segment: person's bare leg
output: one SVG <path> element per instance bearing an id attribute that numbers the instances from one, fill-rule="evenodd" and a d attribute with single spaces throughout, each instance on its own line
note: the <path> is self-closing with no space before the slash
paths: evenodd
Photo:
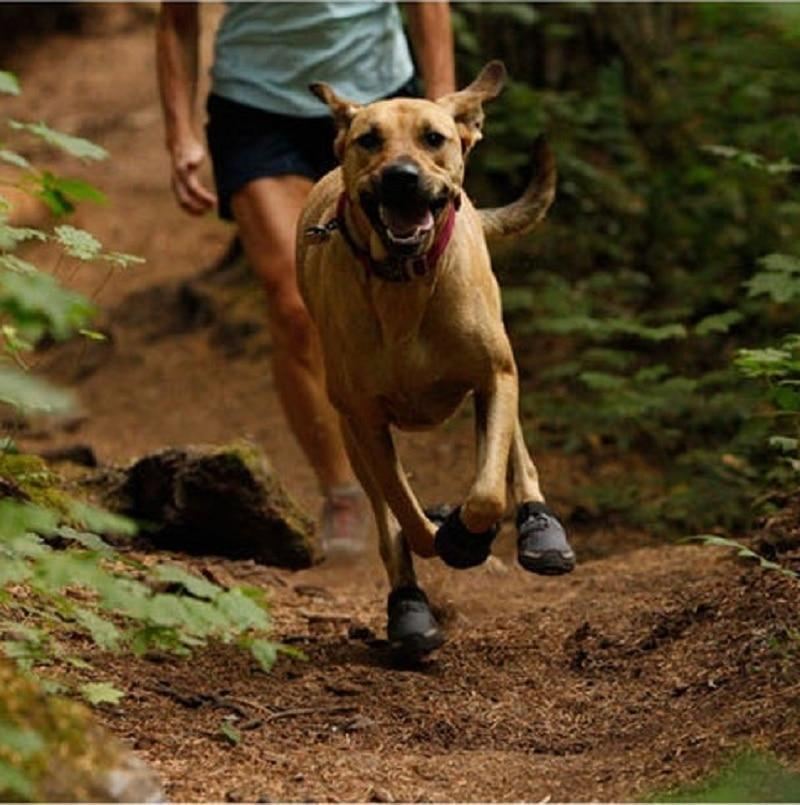
<path id="1" fill-rule="evenodd" d="M 261 179 L 251 182 L 232 197 L 232 208 L 247 258 L 265 289 L 269 322 L 273 345 L 272 366 L 277 391 L 291 428 L 314 470 L 326 499 L 326 515 L 333 518 L 339 531 L 361 530 L 361 534 L 352 534 L 356 542 L 361 539 L 368 516 L 345 450 L 337 415 L 326 395 L 322 358 L 315 328 L 298 290 L 295 260 L 295 235 L 296 223 L 312 184 L 310 180 L 296 175 Z"/>

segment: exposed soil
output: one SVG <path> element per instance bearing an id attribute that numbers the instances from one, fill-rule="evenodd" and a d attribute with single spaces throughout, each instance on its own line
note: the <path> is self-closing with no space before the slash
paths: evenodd
<path id="1" fill-rule="evenodd" d="M 376 558 L 292 573 L 229 560 L 196 557 L 185 561 L 218 577 L 262 585 L 271 595 L 277 637 L 307 653 L 308 661 L 285 659 L 267 676 L 242 652 L 225 646 L 202 652 L 190 660 L 103 658 L 98 674 L 129 693 L 122 706 L 100 708 L 101 719 L 161 772 L 170 798 L 178 800 L 617 800 L 641 797 L 702 774 L 747 742 L 771 749 L 793 764 L 800 758 L 797 584 L 790 578 L 734 563 L 713 549 L 660 544 L 648 535 L 595 524 L 572 528 L 582 564 L 568 578 L 534 578 L 515 566 L 508 535 L 498 547 L 503 566 L 451 572 L 435 562 L 421 563 L 421 577 L 449 632 L 449 643 L 421 668 L 392 669 L 382 643 L 386 582 Z M 38 120 L 99 142 L 113 154 L 109 162 L 83 169 L 53 158 L 55 169 L 89 178 L 110 196 L 109 206 L 82 210 L 77 218 L 113 249 L 144 255 L 147 265 L 114 275 L 99 293 L 109 345 L 64 345 L 43 353 L 40 368 L 78 390 L 83 416 L 58 425 L 37 425 L 19 434 L 25 447 L 38 451 L 89 444 L 102 462 L 121 462 L 167 445 L 222 443 L 246 436 L 263 447 L 295 497 L 314 512 L 320 506 L 312 475 L 285 426 L 271 383 L 257 290 L 233 273 L 197 279 L 222 252 L 232 232 L 214 218 L 188 219 L 176 208 L 169 191 L 152 56 L 153 23 L 145 11 L 108 6 L 81 35 L 53 35 L 13 57 L 25 89 L 21 98 L 4 102 L 13 117 Z M 402 438 L 403 455 L 424 503 L 459 500 L 472 471 L 471 423 L 466 413 L 436 433 Z M 550 501 L 568 515 L 571 487 L 588 472 L 581 460 L 546 454 L 537 457 Z M 73 286 L 94 293 L 104 279 L 91 268 L 59 268 Z M 219 730 L 225 718 L 243 734 L 234 745 Z M 226 304 L 208 303 L 207 289 Z M 207 23 L 219 12 L 205 8 Z"/>

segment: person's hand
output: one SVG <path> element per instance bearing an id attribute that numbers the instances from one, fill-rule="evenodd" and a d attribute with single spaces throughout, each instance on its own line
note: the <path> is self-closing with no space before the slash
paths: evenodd
<path id="1" fill-rule="evenodd" d="M 171 148 L 172 172 L 172 189 L 181 207 L 187 212 L 194 215 L 201 215 L 207 212 L 217 204 L 217 196 L 204 186 L 199 177 L 199 170 L 206 156 L 205 148 L 195 136 L 187 136 L 177 141 Z"/>

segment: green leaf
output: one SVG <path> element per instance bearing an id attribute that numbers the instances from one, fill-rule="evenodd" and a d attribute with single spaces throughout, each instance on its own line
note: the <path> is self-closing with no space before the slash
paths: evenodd
<path id="1" fill-rule="evenodd" d="M 106 204 L 108 200 L 106 195 L 89 183 L 83 180 L 59 176 L 46 172 L 42 176 L 44 187 L 57 192 L 73 202 L 88 201 L 100 205 Z"/>
<path id="2" fill-rule="evenodd" d="M 262 669 L 267 672 L 271 670 L 277 660 L 278 648 L 275 643 L 260 638 L 254 639 L 249 643 L 249 648 L 253 657 L 254 657 Z"/>
<path id="3" fill-rule="evenodd" d="M 73 499 L 69 503 L 69 512 L 71 517 L 89 531 L 101 534 L 111 534 L 125 536 L 134 536 L 138 530 L 136 523 L 129 518 L 102 509 L 82 501 Z"/>
<path id="4" fill-rule="evenodd" d="M 51 414 L 63 414 L 74 410 L 75 404 L 75 398 L 71 392 L 58 389 L 45 381 L 32 376 L 20 370 L 0 365 L 0 401 L 23 411 L 36 412 Z"/>
<path id="5" fill-rule="evenodd" d="M 158 565 L 153 570 L 152 576 L 158 581 L 179 585 L 192 595 L 200 598 L 213 600 L 222 592 L 222 588 L 204 579 L 189 572 L 177 565 Z"/>
<path id="6" fill-rule="evenodd" d="M 126 694 L 109 683 L 88 683 L 81 686 L 79 690 L 86 701 L 93 705 L 97 705 L 106 703 L 114 705 L 118 704 Z"/>
<path id="7" fill-rule="evenodd" d="M 619 376 L 593 371 L 586 371 L 579 374 L 580 380 L 589 388 L 595 390 L 609 391 L 619 389 L 625 385 L 625 379 Z"/>
<path id="8" fill-rule="evenodd" d="M 9 353 L 14 354 L 30 351 L 34 349 L 34 345 L 30 342 L 19 335 L 15 327 L 8 325 L 2 325 L 0 328 L 0 337 L 3 341 L 6 349 Z"/>
<path id="9" fill-rule="evenodd" d="M 772 391 L 772 398 L 778 408 L 784 411 L 796 412 L 800 412 L 800 392 L 794 390 L 786 386 L 779 386 Z"/>
<path id="10" fill-rule="evenodd" d="M 33 504 L 17 502 L 9 499 L 0 499 L 0 540 L 9 539 L 31 532 L 35 532 L 46 535 L 55 533 L 58 526 L 58 518 L 54 511 Z"/>
<path id="11" fill-rule="evenodd" d="M 742 313 L 736 310 L 731 310 L 724 313 L 710 315 L 702 319 L 694 328 L 697 335 L 703 336 L 716 333 L 722 334 L 727 333 L 731 326 L 739 322 L 744 318 Z"/>
<path id="12" fill-rule="evenodd" d="M 58 529 L 58 535 L 63 538 L 73 541 L 90 550 L 102 553 L 112 553 L 114 549 L 103 540 L 96 534 L 89 532 L 83 532 L 67 526 L 63 526 Z"/>
<path id="13" fill-rule="evenodd" d="M 42 122 L 36 123 L 31 123 L 9 120 L 8 124 L 13 129 L 27 132 L 41 139 L 46 143 L 82 160 L 98 161 L 106 159 L 108 155 L 107 151 L 86 139 L 54 130 Z"/>
<path id="14" fill-rule="evenodd" d="M 96 311 L 94 307 L 84 296 L 63 288 L 53 276 L 40 272 L 31 274 L 9 273 L 0 274 L 0 310 L 4 311 L 14 318 L 19 328 L 25 333 L 25 325 L 43 327 L 58 340 L 63 340 L 88 323 Z"/>
<path id="15" fill-rule="evenodd" d="M 0 796 L 3 800 L 34 801 L 38 798 L 34 786 L 30 777 L 17 767 L 0 758 Z"/>
<path id="16" fill-rule="evenodd" d="M 8 749 L 24 758 L 26 758 L 44 749 L 45 743 L 41 736 L 35 731 L 28 729 L 24 729 L 0 720 L 0 747 Z"/>
<path id="17" fill-rule="evenodd" d="M 44 241 L 48 238 L 45 233 L 37 229 L 12 226 L 0 220 L 0 250 L 10 251 L 16 248 L 19 244 L 28 240 L 35 240 Z"/>
<path id="18" fill-rule="evenodd" d="M 55 228 L 54 232 L 57 241 L 65 250 L 69 256 L 86 261 L 90 261 L 96 258 L 101 252 L 102 244 L 92 235 L 86 231 L 67 225 L 62 225 Z"/>
<path id="19" fill-rule="evenodd" d="M 88 609 L 76 607 L 72 614 L 76 622 L 88 631 L 94 641 L 100 649 L 111 650 L 117 649 L 120 641 L 121 633 L 114 624 Z"/>
<path id="20" fill-rule="evenodd" d="M 0 560 L 0 588 L 10 583 L 21 584 L 25 582 L 30 576 L 32 572 L 27 562 L 20 558 L 14 558 L 4 555 L 0 552 L 1 559 Z"/>
<path id="21" fill-rule="evenodd" d="M 219 726 L 219 730 L 222 735 L 230 744 L 235 746 L 241 743 L 242 739 L 241 732 L 234 727 L 229 721 L 223 720 Z"/>
<path id="22" fill-rule="evenodd" d="M 22 169 L 29 169 L 31 166 L 27 159 L 21 155 L 8 149 L 0 148 L 0 160 L 6 163 Z"/>
<path id="23" fill-rule="evenodd" d="M 18 80 L 15 75 L 10 72 L 0 70 L 0 93 L 15 95 L 19 95 L 20 91 L 20 86 Z"/>
<path id="24" fill-rule="evenodd" d="M 792 453 L 796 452 L 800 443 L 799 439 L 775 435 L 769 438 L 769 445 L 784 453 Z"/>
<path id="25" fill-rule="evenodd" d="M 221 593 L 215 600 L 216 605 L 230 620 L 237 628 L 245 630 L 250 628 L 259 629 L 267 629 L 269 625 L 269 617 L 267 611 L 260 606 L 238 589 L 234 589 Z"/>
<path id="26" fill-rule="evenodd" d="M 786 303 L 800 296 L 800 259 L 792 255 L 774 253 L 765 256 L 758 261 L 763 270 L 757 273 L 749 280 L 744 283 L 748 290 L 749 296 L 753 297 L 763 295 L 769 296 L 775 303 Z"/>
<path id="27" fill-rule="evenodd" d="M 12 272 L 29 275 L 38 273 L 37 267 L 31 263 L 16 256 L 11 254 L 0 254 L 0 269 L 4 269 Z"/>

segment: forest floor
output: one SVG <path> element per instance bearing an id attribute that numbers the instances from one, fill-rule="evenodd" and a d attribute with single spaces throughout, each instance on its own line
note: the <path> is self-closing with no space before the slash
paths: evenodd
<path id="1" fill-rule="evenodd" d="M 387 588 L 381 567 L 373 555 L 348 565 L 320 566 L 296 573 L 212 557 L 186 559 L 190 565 L 220 577 L 263 586 L 271 598 L 276 637 L 304 650 L 308 661 L 281 659 L 271 674 L 262 673 L 247 655 L 229 646 L 202 651 L 190 660 L 103 657 L 96 672 L 128 694 L 120 706 L 98 708 L 100 720 L 134 746 L 160 773 L 173 800 L 619 800 L 640 798 L 702 775 L 746 744 L 772 750 L 792 764 L 800 757 L 800 732 L 796 729 L 800 691 L 796 626 L 800 609 L 795 581 L 735 563 L 714 549 L 664 544 L 646 534 L 595 525 L 572 528 L 581 564 L 568 578 L 535 578 L 515 566 L 509 536 L 500 539 L 501 567 L 455 572 L 434 561 L 420 564 L 420 576 L 445 624 L 449 642 L 419 669 L 392 669 L 381 646 Z M 283 422 L 269 374 L 269 350 L 252 288 L 234 290 L 229 313 L 200 311 L 185 290 L 223 251 L 232 231 L 211 217 L 190 220 L 177 209 L 170 193 L 153 64 L 153 21 L 146 5 L 136 10 L 111 7 L 80 35 L 55 35 L 18 51 L 9 65 L 23 80 L 23 96 L 5 102 L 12 117 L 36 120 L 101 143 L 113 155 L 107 163 L 84 167 L 55 158 L 56 170 L 89 179 L 109 194 L 108 206 L 83 209 L 77 219 L 111 248 L 145 256 L 146 265 L 115 274 L 96 296 L 112 338 L 108 345 L 66 345 L 43 354 L 39 369 L 76 389 L 83 408 L 79 419 L 22 433 L 22 445 L 35 451 L 88 443 L 103 462 L 121 463 L 159 447 L 199 443 L 222 444 L 245 436 L 263 447 L 294 497 L 315 513 L 320 504 L 311 473 Z M 402 438 L 402 454 L 424 503 L 459 500 L 472 472 L 472 428 L 465 413 L 436 433 Z M 543 453 L 537 457 L 545 488 L 556 508 L 569 512 L 570 490 L 588 471 L 581 459 Z M 104 278 L 84 266 L 67 278 L 72 286 L 94 294 Z M 241 730 L 242 740 L 232 744 L 219 729 L 224 720 Z"/>

